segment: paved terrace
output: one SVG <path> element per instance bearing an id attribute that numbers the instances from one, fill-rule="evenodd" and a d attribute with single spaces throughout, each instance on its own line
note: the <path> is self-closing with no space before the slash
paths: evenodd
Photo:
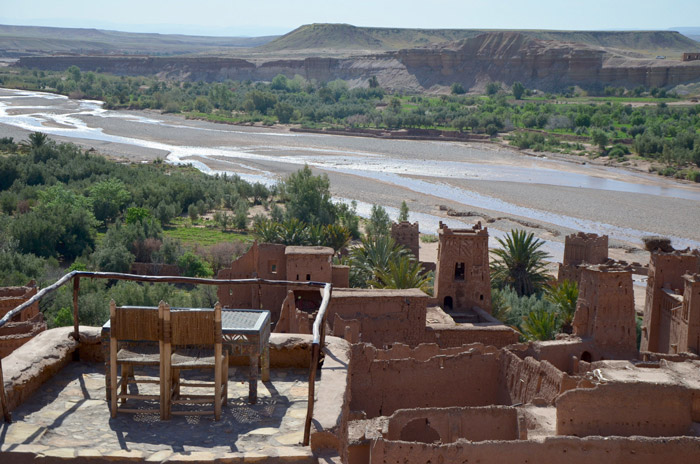
<path id="1" fill-rule="evenodd" d="M 5 387 L 15 403 L 12 424 L 0 423 L 0 462 L 15 463 L 33 462 L 37 457 L 48 463 L 69 459 L 73 462 L 271 462 L 319 463 L 315 448 L 301 445 L 307 406 L 309 369 L 298 361 L 308 354 L 309 341 L 302 336 L 272 335 L 270 382 L 258 382 L 258 403 L 248 404 L 248 366 L 231 366 L 229 373 L 229 405 L 223 409 L 221 422 L 214 421 L 213 416 L 174 416 L 170 421 L 161 421 L 158 414 L 120 414 L 112 420 L 105 396 L 105 365 L 100 359 L 96 332 L 92 342 L 93 362 L 71 362 L 72 353 L 78 346 L 68 335 L 68 329 L 56 329 L 44 333 L 3 361 L 6 369 Z M 336 431 L 345 397 L 337 388 L 345 386 L 346 373 L 342 341 L 329 337 L 324 366 L 318 376 L 311 446 L 320 439 L 325 449 Z M 91 358 L 84 346 L 81 326 L 81 359 Z M 138 389 L 146 394 L 148 389 L 158 389 L 158 385 L 142 384 Z M 144 408 L 154 408 L 153 404 L 140 402 Z M 63 359 L 63 367 L 55 367 Z M 45 372 L 57 371 L 47 377 Z M 26 389 L 35 391 L 29 396 Z"/>

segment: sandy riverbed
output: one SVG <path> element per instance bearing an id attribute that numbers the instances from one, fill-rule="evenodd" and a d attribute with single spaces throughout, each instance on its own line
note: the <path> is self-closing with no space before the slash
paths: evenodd
<path id="1" fill-rule="evenodd" d="M 32 130 L 42 130 L 58 140 L 70 141 L 110 156 L 135 162 L 164 158 L 174 162 L 195 162 L 202 169 L 240 173 L 254 180 L 270 181 L 297 170 L 306 163 L 329 176 L 333 195 L 361 202 L 361 208 L 374 202 L 396 209 L 405 199 L 416 220 L 435 228 L 438 220 L 448 220 L 457 225 L 492 218 L 488 225 L 496 232 L 524 226 L 561 248 L 563 236 L 578 229 L 610 234 L 614 246 L 638 247 L 641 234 L 653 233 L 675 236 L 679 245 L 699 246 L 700 242 L 700 187 L 631 171 L 556 159 L 538 158 L 492 144 L 394 140 L 292 133 L 285 129 L 234 126 L 186 120 L 176 115 L 163 115 L 150 111 L 103 111 L 99 105 L 34 94 L 16 99 L 16 93 L 0 89 L 0 103 L 6 107 L 5 114 L 0 113 L 0 135 L 24 139 Z M 476 216 L 456 218 L 448 216 L 446 208 L 461 212 L 473 212 Z M 643 261 L 645 256 L 633 254 L 627 260 Z M 24 107 L 12 117 L 12 105 Z"/>

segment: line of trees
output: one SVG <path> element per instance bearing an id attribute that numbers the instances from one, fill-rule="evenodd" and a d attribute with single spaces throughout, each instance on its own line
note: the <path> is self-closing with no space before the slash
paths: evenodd
<path id="1" fill-rule="evenodd" d="M 299 124 L 310 127 L 330 126 L 378 128 L 425 128 L 446 129 L 495 135 L 506 132 L 515 134 L 514 143 L 520 147 L 554 151 L 585 151 L 582 143 L 561 142 L 560 135 L 576 135 L 600 147 L 604 155 L 621 145 L 641 156 L 669 166 L 662 174 L 684 176 L 700 181 L 699 170 L 683 171 L 686 166 L 700 166 L 700 106 L 670 107 L 662 101 L 657 105 L 633 107 L 620 101 L 620 96 L 662 98 L 667 96 L 663 90 L 638 88 L 630 90 L 610 88 L 602 92 L 614 100 L 591 105 L 568 100 L 562 104 L 552 103 L 558 98 L 564 99 L 575 96 L 573 89 L 558 97 L 551 95 L 542 100 L 532 97 L 530 89 L 518 82 L 513 84 L 510 93 L 506 93 L 500 83 L 491 83 L 487 88 L 488 98 L 464 94 L 464 89 L 456 83 L 452 89 L 453 95 L 432 96 L 391 94 L 379 87 L 377 80 L 369 79 L 367 87 L 350 89 L 346 82 L 339 80 L 326 83 L 309 82 L 299 76 L 291 79 L 279 74 L 269 82 L 222 82 L 218 83 L 167 81 L 144 77 L 118 77 L 101 73 L 83 72 L 74 66 L 62 73 L 24 70 L 18 74 L 0 73 L 0 85 L 54 91 L 77 98 L 81 97 L 104 100 L 108 108 L 150 108 L 170 112 L 181 112 L 217 121 Z M 541 131 L 549 136 L 534 137 L 520 134 L 524 130 Z M 621 160 L 628 154 L 616 149 L 610 155 Z"/>

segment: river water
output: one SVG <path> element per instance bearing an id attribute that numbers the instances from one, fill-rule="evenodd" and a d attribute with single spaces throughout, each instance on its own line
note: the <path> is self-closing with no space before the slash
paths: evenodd
<path id="1" fill-rule="evenodd" d="M 446 142 L 387 140 L 289 132 L 285 130 L 222 125 L 184 119 L 152 112 L 112 111 L 103 108 L 102 101 L 74 100 L 47 93 L 0 89 L 0 136 L 25 137 L 27 132 L 41 131 L 61 140 L 67 140 L 116 154 L 122 151 L 139 154 L 133 159 L 153 159 L 158 156 L 173 164 L 190 163 L 206 173 L 226 172 L 235 173 L 248 180 L 272 184 L 281 176 L 306 164 L 329 175 L 334 194 L 344 201 L 357 200 L 359 213 L 367 216 L 371 203 L 383 203 L 394 216 L 401 199 L 411 199 L 412 220 L 419 220 L 423 232 L 434 232 L 440 219 L 455 228 L 470 222 L 436 213 L 436 204 L 443 202 L 456 209 L 474 210 L 525 219 L 567 232 L 574 230 L 607 234 L 614 240 L 639 245 L 641 236 L 656 233 L 671 236 L 676 247 L 700 247 L 700 188 L 678 184 L 655 176 L 618 169 L 528 157 L 516 152 L 483 145 Z M 557 257 L 562 256 L 561 238 L 548 242 L 547 249 Z M 492 235 L 501 236 L 503 232 L 492 228 Z"/>

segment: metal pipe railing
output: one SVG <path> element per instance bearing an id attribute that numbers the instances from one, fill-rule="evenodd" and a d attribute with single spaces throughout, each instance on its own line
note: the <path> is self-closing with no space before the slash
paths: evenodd
<path id="1" fill-rule="evenodd" d="M 79 313 L 78 300 L 81 278 L 92 278 L 159 283 L 177 283 L 199 285 L 235 285 L 258 284 L 260 293 L 260 285 L 307 287 L 323 288 L 323 297 L 320 308 L 313 324 L 313 337 L 309 383 L 309 404 L 305 426 L 304 443 L 308 446 L 308 438 L 313 411 L 313 403 L 316 371 L 320 353 L 320 348 L 325 342 L 325 325 L 326 311 L 330 301 L 332 285 L 324 282 L 304 281 L 271 280 L 258 278 L 242 279 L 219 279 L 173 276 L 147 276 L 130 274 L 106 272 L 72 271 L 62 277 L 53 284 L 43 289 L 26 301 L 7 313 L 0 320 L 0 328 L 6 324 L 19 314 L 69 282 L 73 279 L 73 311 L 74 327 L 73 336 L 75 340 L 79 342 Z M 0 357 L 0 406 L 5 422 L 11 422 L 11 415 L 8 409 L 8 403 L 4 386 L 4 377 L 2 367 L 2 360 Z"/>

